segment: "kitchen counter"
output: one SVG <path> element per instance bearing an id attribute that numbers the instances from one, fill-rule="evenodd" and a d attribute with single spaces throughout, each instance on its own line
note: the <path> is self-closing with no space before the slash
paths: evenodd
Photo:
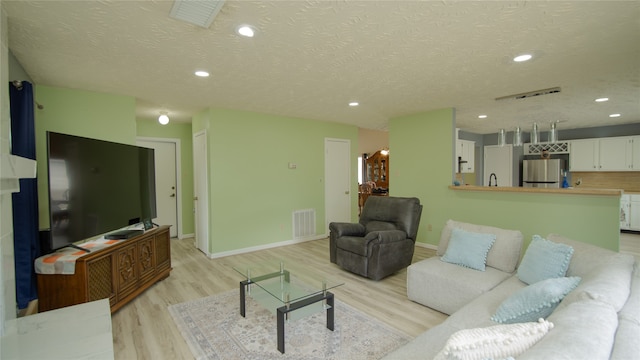
<path id="1" fill-rule="evenodd" d="M 623 190 L 619 189 L 580 188 L 582 187 L 572 188 L 547 188 L 513 187 L 495 187 L 468 185 L 456 186 L 450 185 L 449 189 L 457 191 L 469 191 L 492 192 L 524 193 L 529 193 L 538 194 L 542 193 L 551 194 L 574 195 L 586 195 L 609 196 L 619 197 L 623 194 Z"/>

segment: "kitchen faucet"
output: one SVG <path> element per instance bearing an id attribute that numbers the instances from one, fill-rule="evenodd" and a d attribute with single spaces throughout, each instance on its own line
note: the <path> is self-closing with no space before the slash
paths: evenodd
<path id="1" fill-rule="evenodd" d="M 491 173 L 489 178 L 489 182 L 488 186 L 492 186 L 492 179 L 492 178 L 495 179 L 495 185 L 493 185 L 494 186 L 498 187 L 497 186 L 497 177 L 495 173 Z"/>

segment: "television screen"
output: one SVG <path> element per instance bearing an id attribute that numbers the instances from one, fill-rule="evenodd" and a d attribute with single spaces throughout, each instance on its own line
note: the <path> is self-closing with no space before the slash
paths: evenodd
<path id="1" fill-rule="evenodd" d="M 52 132 L 47 132 L 50 228 L 51 251 L 67 246 L 73 243 L 126 227 L 157 216 L 156 211 L 154 150 L 142 147 Z"/>

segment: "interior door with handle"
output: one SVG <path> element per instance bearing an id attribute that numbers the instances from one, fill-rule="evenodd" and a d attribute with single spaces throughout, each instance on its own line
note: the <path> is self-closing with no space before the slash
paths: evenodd
<path id="1" fill-rule="evenodd" d="M 137 140 L 137 145 L 154 149 L 155 166 L 156 176 L 156 195 L 157 217 L 154 222 L 161 225 L 170 225 L 170 237 L 178 237 L 178 220 L 177 213 L 178 201 L 177 185 L 176 144 L 173 142 L 155 141 L 145 140 Z"/>

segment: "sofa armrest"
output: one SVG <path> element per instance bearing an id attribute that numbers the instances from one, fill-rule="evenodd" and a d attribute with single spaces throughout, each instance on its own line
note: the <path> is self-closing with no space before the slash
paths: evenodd
<path id="1" fill-rule="evenodd" d="M 356 223 L 347 223 L 333 222 L 329 224 L 330 232 L 337 237 L 348 236 L 365 236 L 365 228 L 362 224 Z"/>

